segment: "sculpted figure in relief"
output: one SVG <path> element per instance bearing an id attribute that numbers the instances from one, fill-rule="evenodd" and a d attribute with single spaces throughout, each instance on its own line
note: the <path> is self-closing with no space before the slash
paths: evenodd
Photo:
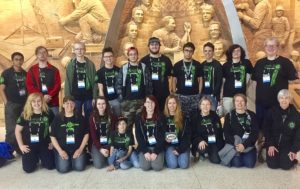
<path id="1" fill-rule="evenodd" d="M 78 35 L 77 33 L 76 39 L 85 41 L 86 42 L 94 42 L 94 39 L 95 40 L 93 35 L 94 33 L 101 36 L 105 36 L 108 29 L 109 21 L 109 16 L 103 4 L 100 0 L 81 0 L 77 5 L 75 10 L 70 14 L 66 16 L 59 19 L 59 23 L 62 25 L 65 25 L 71 22 L 78 21 L 81 31 Z"/>
<path id="2" fill-rule="evenodd" d="M 284 14 L 284 9 L 282 5 L 278 5 L 277 7 L 276 5 L 275 14 L 276 15 L 273 19 L 272 17 L 272 35 L 278 39 L 280 43 L 281 47 L 285 47 L 286 44 L 290 33 L 290 25 L 287 17 L 283 16 Z"/>

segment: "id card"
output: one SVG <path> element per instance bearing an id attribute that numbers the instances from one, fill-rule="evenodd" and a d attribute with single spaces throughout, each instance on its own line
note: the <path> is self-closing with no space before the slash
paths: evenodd
<path id="1" fill-rule="evenodd" d="M 85 84 L 84 80 L 78 80 L 78 88 L 80 89 L 84 89 L 85 88 Z"/>
<path id="2" fill-rule="evenodd" d="M 213 144 L 216 143 L 216 139 L 215 135 L 208 135 L 208 142 L 209 144 Z"/>
<path id="3" fill-rule="evenodd" d="M 75 136 L 73 135 L 67 135 L 66 139 L 66 143 L 69 144 L 75 144 Z"/>
<path id="4" fill-rule="evenodd" d="M 48 91 L 47 86 L 44 84 L 42 84 L 42 91 L 43 93 L 47 93 Z"/>
<path id="5" fill-rule="evenodd" d="M 152 80 L 159 80 L 159 76 L 158 73 L 152 73 Z"/>
<path id="6" fill-rule="evenodd" d="M 26 93 L 25 89 L 20 89 L 19 92 L 20 97 L 21 96 L 25 96 L 26 94 Z"/>
<path id="7" fill-rule="evenodd" d="M 107 87 L 107 92 L 110 96 L 110 94 L 115 94 L 115 92 L 114 87 Z"/>
<path id="8" fill-rule="evenodd" d="M 39 138 L 38 134 L 36 135 L 31 135 L 30 138 L 31 143 L 38 143 L 39 142 Z"/>
<path id="9" fill-rule="evenodd" d="M 157 142 L 155 138 L 156 137 L 151 136 L 153 137 L 148 137 L 148 141 L 150 145 L 155 145 Z"/>
<path id="10" fill-rule="evenodd" d="M 270 75 L 268 74 L 263 74 L 263 83 L 270 83 Z"/>
<path id="11" fill-rule="evenodd" d="M 238 80 L 235 80 L 235 84 L 234 85 L 236 89 L 242 88 L 242 82 Z"/>
<path id="12" fill-rule="evenodd" d="M 243 136 L 242 137 L 243 140 L 245 140 L 249 138 L 250 133 L 245 132 Z"/>
<path id="13" fill-rule="evenodd" d="M 192 87 L 192 80 L 190 79 L 186 79 L 185 82 L 185 87 Z"/>
<path id="14" fill-rule="evenodd" d="M 108 142 L 108 140 L 106 136 L 101 136 L 100 139 L 100 144 L 107 144 Z"/>
<path id="15" fill-rule="evenodd" d="M 207 88 L 211 87 L 210 86 L 210 82 L 209 81 L 205 81 L 204 86 Z"/>
<path id="16" fill-rule="evenodd" d="M 131 87 L 131 92 L 138 92 L 138 89 L 139 91 L 138 85 L 134 84 L 132 84 Z"/>

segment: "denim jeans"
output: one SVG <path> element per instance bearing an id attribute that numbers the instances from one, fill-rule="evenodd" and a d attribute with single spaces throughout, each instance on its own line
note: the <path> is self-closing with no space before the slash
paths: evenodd
<path id="1" fill-rule="evenodd" d="M 82 105 L 83 107 L 83 108 L 85 119 L 87 122 L 88 124 L 88 120 L 90 115 L 92 111 L 92 100 L 87 100 L 83 101 L 75 100 L 75 104 L 76 110 L 79 115 L 82 115 Z"/>
<path id="2" fill-rule="evenodd" d="M 104 167 L 108 164 L 107 159 L 108 158 L 104 156 L 95 146 L 96 145 L 92 145 L 91 151 L 91 155 L 93 160 L 93 164 L 95 168 L 100 169 Z"/>
<path id="3" fill-rule="evenodd" d="M 109 165 L 115 165 L 113 166 L 117 169 L 120 168 L 124 170 L 131 168 L 133 166 L 130 160 L 127 160 L 130 158 L 128 158 L 122 162 L 121 163 L 117 162 L 117 160 L 125 156 L 126 156 L 127 152 L 127 149 L 126 151 L 121 149 L 114 149 L 111 156 L 109 158 L 108 156 L 108 161 Z"/>
<path id="4" fill-rule="evenodd" d="M 69 157 L 67 160 L 62 159 L 58 153 L 59 152 L 55 151 L 55 163 L 57 171 L 61 173 L 65 173 L 71 170 L 72 169 L 78 171 L 82 171 L 85 169 L 86 163 L 86 152 L 82 152 L 82 153 L 79 157 L 75 159 L 73 158 L 73 154 L 67 152 Z"/>
<path id="5" fill-rule="evenodd" d="M 254 168 L 254 167 L 256 163 L 257 156 L 256 155 L 256 150 L 255 148 L 246 153 L 239 153 L 239 155 L 234 156 L 234 157 L 231 161 L 231 166 L 234 167 L 241 167 Z"/>
<path id="6" fill-rule="evenodd" d="M 180 154 L 178 156 L 173 153 L 173 150 L 175 150 L 174 146 L 171 146 L 167 147 L 165 156 L 166 162 L 168 168 L 174 169 L 178 167 L 184 169 L 188 168 L 189 166 L 190 155 L 190 151 L 188 149 L 187 151 Z"/>
<path id="7" fill-rule="evenodd" d="M 216 98 L 216 97 L 209 95 L 207 95 L 210 99 L 212 103 L 211 108 L 212 111 L 216 111 L 217 110 L 218 102 Z"/>
<path id="8" fill-rule="evenodd" d="M 115 115 L 119 117 L 120 116 L 122 112 L 121 111 L 121 104 L 118 99 L 113 99 L 115 100 L 110 100 L 109 103 L 112 111 Z"/>
<path id="9" fill-rule="evenodd" d="M 138 153 L 134 150 L 133 150 L 130 157 L 130 160 L 133 165 L 133 167 L 138 168 L 140 168 L 139 162 L 139 158 Z"/>
<path id="10" fill-rule="evenodd" d="M 50 107 L 51 110 L 55 116 L 58 114 L 59 114 L 59 107 L 57 106 L 53 106 L 55 107 Z"/>

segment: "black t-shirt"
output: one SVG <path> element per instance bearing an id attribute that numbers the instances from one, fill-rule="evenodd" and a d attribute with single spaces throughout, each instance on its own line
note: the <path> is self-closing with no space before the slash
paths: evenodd
<path id="1" fill-rule="evenodd" d="M 25 145 L 46 144 L 50 143 L 49 130 L 50 124 L 51 124 L 54 117 L 54 115 L 52 111 L 51 110 L 47 113 L 37 114 L 33 114 L 29 120 L 25 120 L 23 114 L 18 118 L 17 123 L 19 125 L 23 127 L 22 136 L 23 142 Z"/>
<path id="2" fill-rule="evenodd" d="M 114 68 L 109 69 L 104 66 L 99 70 L 98 70 L 96 74 L 97 76 L 97 83 L 101 83 L 103 85 L 103 89 L 104 95 L 108 100 L 113 100 L 117 98 L 118 96 L 115 88 L 116 78 L 118 74 L 119 70 L 119 68 L 115 66 L 112 67 Z"/>
<path id="3" fill-rule="evenodd" d="M 181 60 L 174 65 L 173 71 L 173 75 L 177 80 L 176 86 L 177 90 L 176 92 L 177 94 L 186 95 L 192 95 L 199 94 L 199 86 L 198 77 L 202 77 L 203 73 L 201 63 L 195 60 L 192 60 L 192 62 L 185 62 Z"/>
<path id="4" fill-rule="evenodd" d="M 26 73 L 23 69 L 21 72 L 16 72 L 13 67 L 6 69 L 2 74 L 0 78 L 0 84 L 6 85 L 5 86 L 5 90 L 4 90 L 7 100 L 16 103 L 25 104 L 25 103 L 27 96 L 27 92 L 25 84 L 26 77 Z"/>
<path id="5" fill-rule="evenodd" d="M 126 77 L 125 86 L 125 94 L 124 99 L 127 100 L 132 100 L 141 99 L 145 98 L 145 90 L 144 79 L 143 70 L 141 64 L 135 66 L 128 64 L 128 68 Z"/>
<path id="6" fill-rule="evenodd" d="M 265 58 L 258 60 L 254 68 L 252 79 L 257 82 L 256 93 L 256 103 L 257 103 L 265 107 L 270 107 L 278 103 L 277 100 L 277 96 L 278 92 L 282 89 L 288 89 L 288 80 L 293 80 L 297 79 L 297 72 L 290 60 L 284 57 L 280 56 L 274 60 L 269 60 Z"/>
<path id="7" fill-rule="evenodd" d="M 223 96 L 226 97 L 233 97 L 235 94 L 240 93 L 246 94 L 247 74 L 252 74 L 253 68 L 251 62 L 247 59 L 244 60 L 238 63 L 226 62 L 223 66 L 223 78 L 225 78 L 225 80 L 223 92 Z"/>
<path id="8" fill-rule="evenodd" d="M 76 61 L 77 62 L 73 65 L 75 66 L 74 73 L 73 83 L 75 83 L 72 86 L 72 97 L 73 95 L 76 100 L 82 100 L 80 101 L 86 100 L 90 100 L 94 97 L 93 96 L 92 88 L 91 88 L 87 90 L 86 87 L 86 82 L 87 78 L 86 73 L 86 63 L 79 63 Z"/>
<path id="9" fill-rule="evenodd" d="M 215 96 L 219 101 L 221 87 L 222 85 L 222 66 L 219 61 L 215 60 L 213 60 L 213 61 L 209 63 L 206 61 L 205 60 L 202 64 L 203 70 L 203 85 L 202 89 L 203 94 L 207 95 L 211 95 Z"/>
<path id="10" fill-rule="evenodd" d="M 153 92 L 154 96 L 159 97 L 166 97 L 170 94 L 169 91 L 169 82 L 168 77 L 172 76 L 172 63 L 170 59 L 166 56 L 162 55 L 158 58 L 154 58 L 149 56 L 151 55 L 147 55 L 141 59 L 140 62 L 144 63 L 148 68 L 150 71 L 153 87 Z"/>
<path id="11" fill-rule="evenodd" d="M 109 140 L 109 145 L 114 147 L 116 149 L 128 150 L 129 146 L 133 145 L 133 137 L 132 133 L 129 132 L 121 134 L 117 132 L 113 132 L 110 137 Z"/>
<path id="12" fill-rule="evenodd" d="M 88 134 L 88 128 L 85 123 L 84 125 L 84 120 L 82 116 L 80 116 L 74 117 L 76 116 L 68 117 L 63 117 L 62 119 L 61 115 L 57 115 L 53 121 L 51 125 L 51 136 L 56 138 L 61 148 L 71 154 L 72 154 L 79 148 L 81 144 L 85 134 Z"/>

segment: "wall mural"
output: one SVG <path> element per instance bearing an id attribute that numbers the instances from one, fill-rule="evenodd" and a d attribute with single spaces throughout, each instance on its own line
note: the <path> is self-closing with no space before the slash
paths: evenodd
<path id="1" fill-rule="evenodd" d="M 25 55 L 24 69 L 28 69 L 35 61 L 34 48 L 39 45 L 45 45 L 49 50 L 49 59 L 61 72 L 62 79 L 64 79 L 64 67 L 72 56 L 72 44 L 76 41 L 85 41 L 87 48 L 87 55 L 96 65 L 97 70 L 101 64 L 101 49 L 105 46 L 112 46 L 117 57 L 117 65 L 122 65 L 127 61 L 126 50 L 129 46 L 136 46 L 139 50 L 140 58 L 148 53 L 147 43 L 149 37 L 155 36 L 161 39 L 162 46 L 161 51 L 171 58 L 175 62 L 182 58 L 182 45 L 190 40 L 196 45 L 195 58 L 202 61 L 204 58 L 202 52 L 202 45 L 210 40 L 215 46 L 215 58 L 222 63 L 226 62 L 225 50 L 235 39 L 231 34 L 226 13 L 226 9 L 221 0 L 148 0 L 128 1 L 106 0 L 0 0 L 0 23 L 2 27 L 0 34 L 0 72 L 11 66 L 10 61 L 11 52 L 20 51 Z M 300 0 L 233 0 L 236 12 L 229 15 L 240 20 L 243 36 L 247 45 L 248 55 L 252 62 L 264 56 L 263 47 L 263 41 L 271 35 L 279 39 L 281 48 L 280 53 L 290 58 L 300 73 Z M 290 85 L 298 108 L 300 108 L 300 84 L 294 83 Z"/>

